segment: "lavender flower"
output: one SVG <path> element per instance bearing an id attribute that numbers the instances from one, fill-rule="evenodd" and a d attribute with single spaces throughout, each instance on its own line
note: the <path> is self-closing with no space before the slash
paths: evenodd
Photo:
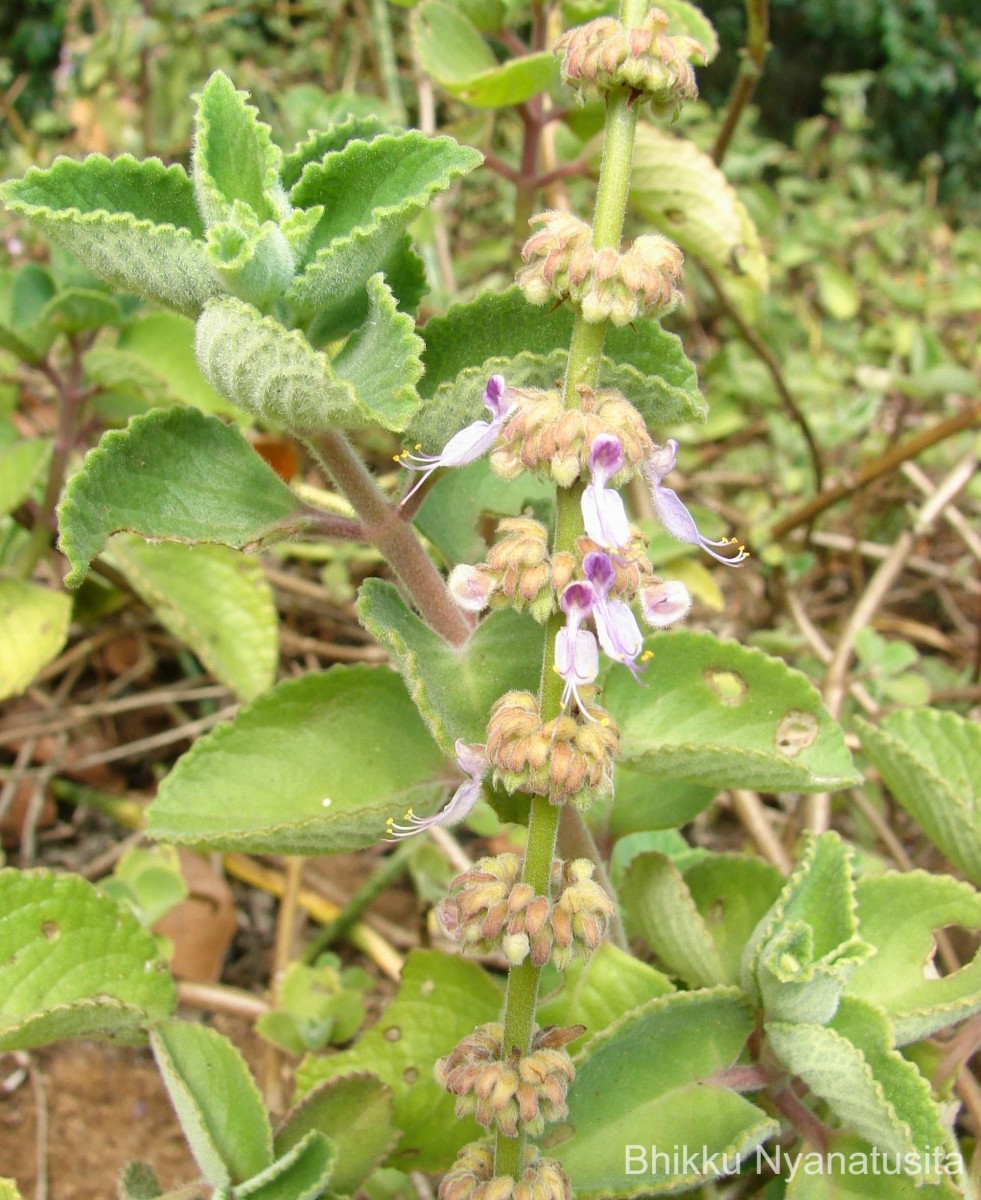
<path id="1" fill-rule="evenodd" d="M 687 587 L 679 581 L 662 581 L 642 590 L 640 594 L 641 607 L 646 622 L 655 628 L 665 628 L 685 616 L 691 607 L 692 599 Z"/>
<path id="2" fill-rule="evenodd" d="M 491 414 L 491 421 L 477 421 L 467 426 L 451 437 L 439 455 L 419 455 L 404 451 L 394 459 L 409 470 L 421 471 L 422 475 L 402 499 L 402 505 L 416 492 L 434 471 L 441 467 L 457 467 L 467 465 L 479 459 L 493 447 L 512 403 L 504 378 L 500 375 L 495 375 L 490 378 L 483 394 L 483 402 Z"/>
<path id="3" fill-rule="evenodd" d="M 489 769 L 485 748 L 481 745 L 472 745 L 458 738 L 454 746 L 459 769 L 470 778 L 459 786 L 449 802 L 439 811 L 429 818 L 419 818 L 409 807 L 403 818 L 404 824 L 396 824 L 393 818 L 388 818 L 386 823 L 389 841 L 394 841 L 411 836 L 427 828 L 457 824 L 467 816 L 480 798 L 483 780 Z"/>
<path id="4" fill-rule="evenodd" d="M 610 658 L 627 666 L 637 676 L 637 660 L 643 648 L 643 637 L 631 610 L 625 602 L 610 598 L 609 594 L 615 579 L 615 569 L 611 560 L 605 553 L 591 552 L 583 558 L 583 566 L 586 577 L 592 586 L 594 595 L 592 611 L 601 647 Z"/>
<path id="5" fill-rule="evenodd" d="M 737 553 L 732 557 L 726 557 L 712 548 L 738 544 L 737 539 L 710 540 L 701 535 L 692 516 L 674 490 L 662 486 L 662 479 L 675 468 L 678 446 L 677 440 L 669 439 L 664 446 L 655 448 L 645 463 L 644 472 L 652 488 L 652 498 L 656 513 L 668 533 L 681 542 L 700 546 L 708 553 L 725 565 L 738 566 L 750 556 L 743 546 L 739 545 Z"/>
<path id="6" fill-rule="evenodd" d="M 555 645 L 555 669 L 565 682 L 561 700 L 564 709 L 572 700 L 585 715 L 589 715 L 579 694 L 578 687 L 594 683 L 599 671 L 598 649 L 594 634 L 579 627 L 593 610 L 595 593 L 591 583 L 575 582 L 566 587 L 559 602 L 567 617 L 566 626 L 557 633 Z"/>
<path id="7" fill-rule="evenodd" d="M 581 504 L 585 530 L 590 539 L 609 550 L 626 547 L 630 540 L 630 531 L 622 499 L 615 490 L 607 488 L 607 482 L 623 468 L 625 460 L 621 440 L 613 434 L 599 434 L 591 445 L 588 461 L 592 482 L 584 489 Z"/>

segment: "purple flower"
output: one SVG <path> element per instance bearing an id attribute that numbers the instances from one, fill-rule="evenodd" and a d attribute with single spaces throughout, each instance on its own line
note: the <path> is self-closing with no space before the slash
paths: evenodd
<path id="1" fill-rule="evenodd" d="M 556 635 L 555 650 L 555 669 L 565 682 L 561 700 L 564 709 L 572 700 L 585 715 L 589 715 L 579 695 L 578 687 L 594 683 L 599 671 L 598 649 L 594 634 L 579 627 L 593 610 L 595 595 L 592 584 L 583 582 L 573 582 L 566 587 L 560 599 L 560 604 L 567 617 L 567 625 Z"/>
<path id="2" fill-rule="evenodd" d="M 606 487 L 607 482 L 625 466 L 621 440 L 612 434 L 601 434 L 595 438 L 590 449 L 588 461 L 592 482 L 584 489 L 581 504 L 585 530 L 591 540 L 608 549 L 616 549 L 626 546 L 630 540 L 630 531 L 622 499 L 616 491 Z"/>
<path id="3" fill-rule="evenodd" d="M 402 505 L 410 498 L 434 471 L 441 467 L 457 467 L 467 465 L 479 459 L 493 447 L 512 403 L 504 379 L 501 375 L 495 375 L 490 378 L 483 394 L 483 400 L 492 417 L 491 421 L 477 421 L 460 430 L 447 443 L 439 455 L 420 455 L 404 451 L 394 459 L 409 470 L 421 471 L 422 475 L 402 499 Z"/>
<path id="4" fill-rule="evenodd" d="M 386 821 L 388 836 L 387 840 L 394 841 L 411 836 L 427 828 L 456 824 L 463 820 L 475 806 L 481 795 L 483 779 L 489 768 L 484 746 L 471 744 L 459 739 L 454 743 L 458 767 L 469 778 L 459 786 L 449 802 L 433 816 L 426 818 L 418 818 L 409 807 L 403 818 L 404 824 L 397 824 L 392 817 Z"/>
<path id="5" fill-rule="evenodd" d="M 646 622 L 655 628 L 665 628 L 685 616 L 691 607 L 692 599 L 687 587 L 679 581 L 663 581 L 642 590 L 640 594 L 641 607 Z"/>
<path id="6" fill-rule="evenodd" d="M 592 611 L 601 647 L 610 658 L 627 666 L 637 676 L 637 662 L 643 648 L 643 637 L 631 610 L 625 602 L 610 598 L 609 594 L 615 580 L 615 569 L 611 560 L 605 553 L 591 552 L 584 557 L 583 566 L 586 577 L 592 585 L 594 595 Z"/>
<path id="7" fill-rule="evenodd" d="M 750 556 L 741 544 L 733 557 L 726 557 L 712 548 L 738 544 L 737 539 L 710 540 L 701 535 L 692 516 L 675 491 L 662 485 L 662 479 L 675 468 L 678 446 L 677 440 L 669 439 L 663 447 L 657 447 L 646 461 L 644 471 L 652 487 L 652 498 L 655 510 L 666 531 L 673 537 L 682 542 L 700 546 L 717 560 L 729 566 L 738 566 Z"/>

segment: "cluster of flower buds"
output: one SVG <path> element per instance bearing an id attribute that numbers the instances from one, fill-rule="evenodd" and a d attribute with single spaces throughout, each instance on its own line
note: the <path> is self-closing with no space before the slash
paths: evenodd
<path id="1" fill-rule="evenodd" d="M 567 409 L 558 391 L 515 390 L 516 400 L 501 426 L 499 443 L 491 455 L 491 467 L 504 478 L 513 478 L 527 470 L 556 482 L 560 487 L 569 487 L 590 470 L 590 458 L 597 439 L 607 436 L 615 437 L 620 444 L 623 459 L 615 479 L 617 485 L 625 483 L 653 452 L 654 446 L 641 416 L 619 391 L 612 389 L 595 390 L 581 385 L 578 408 Z"/>
<path id="2" fill-rule="evenodd" d="M 484 858 L 453 881 L 448 897 L 438 906 L 439 919 L 449 934 L 466 950 L 486 954 L 500 947 L 511 967 L 530 959 L 539 968 L 551 959 L 556 967 L 563 970 L 575 957 L 586 961 L 602 941 L 616 906 L 592 878 L 593 865 L 586 859 L 552 863 L 549 898 L 538 894 L 527 884 L 520 881 L 521 860 L 511 853 L 491 858 Z"/>
<path id="3" fill-rule="evenodd" d="M 577 304 L 585 320 L 593 324 L 609 320 L 616 326 L 624 326 L 644 315 L 658 317 L 673 309 L 681 300 L 680 284 L 684 257 L 678 246 L 660 234 L 641 235 L 626 251 L 591 246 L 591 228 L 577 217 L 558 211 L 546 211 L 532 218 L 531 224 L 544 226 L 530 237 L 521 251 L 525 265 L 515 277 L 529 303 L 542 305 L 570 299 Z"/>
<path id="4" fill-rule="evenodd" d="M 683 34 L 667 35 L 669 19 L 663 10 L 651 7 L 641 27 L 627 28 L 616 18 L 602 17 L 568 31 L 556 42 L 556 51 L 563 54 L 561 73 L 564 82 L 578 90 L 581 99 L 586 90 L 604 91 L 624 87 L 640 98 L 650 101 L 656 112 L 674 116 L 683 102 L 696 98 L 698 93 L 692 62 L 704 63 L 708 52 L 695 38 Z"/>
<path id="5" fill-rule="evenodd" d="M 586 808 L 593 799 L 608 797 L 612 792 L 613 763 L 619 751 L 619 730 L 608 714 L 598 707 L 584 708 L 578 716 L 563 712 L 553 720 L 543 722 L 536 697 L 529 692 L 512 691 L 499 698 L 492 708 L 488 728 L 487 759 L 494 772 L 494 781 L 510 792 L 519 790 L 547 796 L 553 804 L 571 804 L 580 809 Z"/>
<path id="6" fill-rule="evenodd" d="M 471 1115 L 485 1128 L 495 1127 L 507 1137 L 518 1137 L 519 1127 L 532 1136 L 540 1135 L 546 1124 L 561 1120 L 567 1116 L 566 1095 L 569 1083 L 575 1074 L 571 1059 L 564 1046 L 585 1032 L 584 1026 L 551 1027 L 535 1032 L 529 1054 L 521 1056 L 515 1047 L 505 1052 L 503 1025 L 487 1023 L 460 1041 L 450 1054 L 437 1062 L 434 1071 L 437 1080 L 448 1092 L 457 1097 L 455 1110 L 458 1117 Z"/>
<path id="7" fill-rule="evenodd" d="M 503 535 L 490 550 L 484 563 L 477 566 L 462 564 L 453 569 L 448 580 L 448 587 L 456 603 L 466 611 L 478 612 L 488 607 L 512 606 L 520 610 L 526 607 L 537 621 L 545 622 L 555 608 L 555 583 L 549 556 L 548 531 L 544 525 L 530 517 L 517 517 L 500 520 L 497 531 Z"/>
<path id="8" fill-rule="evenodd" d="M 572 1192 L 568 1177 L 558 1162 L 541 1157 L 534 1145 L 527 1145 L 522 1153 L 523 1166 L 519 1179 L 494 1175 L 494 1147 L 489 1141 L 470 1143 L 462 1149 L 453 1167 L 443 1178 L 438 1191 L 439 1200 L 571 1200 Z"/>

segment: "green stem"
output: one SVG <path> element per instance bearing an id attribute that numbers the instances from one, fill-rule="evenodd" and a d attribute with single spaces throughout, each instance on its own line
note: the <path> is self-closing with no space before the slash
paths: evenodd
<path id="1" fill-rule="evenodd" d="M 597 248 L 620 248 L 629 184 L 637 114 L 628 89 L 608 96 L 605 136 L 593 221 L 593 245 Z M 509 971 L 504 1018 L 504 1053 L 516 1048 L 522 1057 L 529 1052 L 533 1034 L 541 970 L 527 961 Z M 548 895 L 561 808 L 550 803 L 547 797 L 536 796 L 532 799 L 522 878 L 539 894 Z M 566 407 L 579 407 L 579 386 L 596 387 L 608 323 L 588 323 L 577 313 L 572 334 L 564 393 Z M 553 547 L 556 552 L 574 550 L 576 539 L 584 533 L 581 509 L 582 484 L 558 491 Z M 546 651 L 540 694 L 540 712 L 544 723 L 560 714 L 562 682 L 553 670 L 555 638 L 566 622 L 559 611 L 550 620 L 545 641 Z M 524 1134 L 511 1139 L 497 1132 L 494 1174 L 518 1179 L 522 1165 Z M 648 10 L 649 0 L 622 0 L 619 19 L 627 26 L 640 26 Z"/>

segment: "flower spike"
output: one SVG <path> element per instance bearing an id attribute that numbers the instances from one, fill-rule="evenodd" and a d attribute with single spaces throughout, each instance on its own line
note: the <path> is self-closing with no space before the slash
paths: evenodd
<path id="1" fill-rule="evenodd" d="M 481 795 L 483 780 L 489 769 L 485 746 L 469 744 L 459 738 L 454 744 L 458 766 L 469 778 L 459 786 L 449 802 L 433 816 L 426 818 L 417 817 L 410 807 L 403 818 L 404 824 L 395 823 L 394 818 L 388 818 L 386 822 L 388 841 L 396 841 L 413 835 L 433 826 L 454 825 L 463 820 L 475 806 Z"/>
<path id="2" fill-rule="evenodd" d="M 622 443 L 619 438 L 611 434 L 601 434 L 594 439 L 589 452 L 588 463 L 592 482 L 584 489 L 581 505 L 585 529 L 591 540 L 604 547 L 615 550 L 626 546 L 630 540 L 630 531 L 622 499 L 616 491 L 606 486 L 610 479 L 624 468 L 625 462 Z"/>
<path id="3" fill-rule="evenodd" d="M 748 551 L 734 539 L 711 540 L 702 535 L 689 511 L 675 491 L 662 485 L 662 479 L 675 468 L 678 446 L 676 439 L 669 439 L 663 447 L 656 447 L 645 463 L 644 471 L 652 489 L 652 498 L 656 513 L 668 533 L 677 540 L 689 544 L 698 545 L 720 562 L 729 566 L 740 566 L 749 556 Z M 734 545 L 738 545 L 738 553 L 728 558 L 713 548 Z"/>
<path id="4" fill-rule="evenodd" d="M 565 682 L 561 702 L 564 710 L 572 700 L 584 715 L 590 716 L 578 692 L 578 687 L 594 683 L 599 671 L 598 648 L 594 634 L 579 627 L 593 610 L 595 594 L 591 583 L 576 582 L 566 586 L 559 603 L 567 616 L 566 626 L 557 633 L 555 644 L 555 669 Z"/>
<path id="5" fill-rule="evenodd" d="M 422 472 L 421 476 L 401 500 L 404 505 L 433 472 L 442 467 L 460 467 L 476 461 L 493 448 L 505 419 L 513 402 L 502 375 L 494 375 L 489 380 L 483 394 L 483 402 L 491 414 L 491 421 L 476 421 L 462 429 L 449 439 L 439 455 L 413 454 L 405 450 L 393 460 L 410 470 Z"/>
<path id="6" fill-rule="evenodd" d="M 610 658 L 627 666 L 636 677 L 638 669 L 637 660 L 643 650 L 643 637 L 629 606 L 621 600 L 610 599 L 609 593 L 616 579 L 616 570 L 608 554 L 592 551 L 583 558 L 583 567 L 586 577 L 592 585 L 594 593 L 593 614 L 601 647 Z"/>

